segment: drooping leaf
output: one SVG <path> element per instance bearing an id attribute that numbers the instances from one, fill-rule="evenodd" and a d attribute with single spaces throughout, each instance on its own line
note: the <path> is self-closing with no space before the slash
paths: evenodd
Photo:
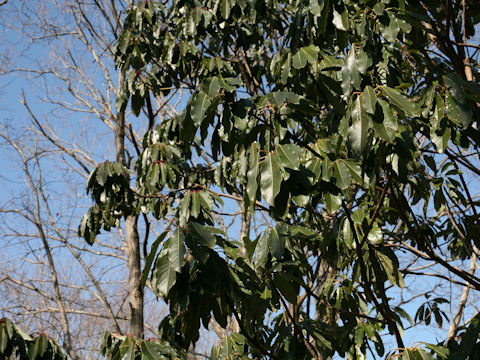
<path id="1" fill-rule="evenodd" d="M 347 11 L 346 9 L 341 13 L 337 12 L 334 8 L 333 13 L 333 19 L 332 21 L 335 27 L 340 30 L 345 31 L 349 30 L 348 17 Z"/>
<path id="2" fill-rule="evenodd" d="M 362 97 L 358 96 L 354 103 L 351 113 L 352 119 L 352 125 L 349 129 L 349 139 L 351 143 L 353 149 L 358 152 L 363 152 L 367 143 L 369 132 L 370 125 L 371 121 L 370 118 L 365 111 L 362 102 Z"/>
<path id="3" fill-rule="evenodd" d="M 269 232 L 268 239 L 268 245 L 272 256 L 278 259 L 281 258 L 284 252 L 285 245 L 285 241 L 284 237 L 280 234 L 278 232 L 276 228 L 272 228 Z"/>
<path id="4" fill-rule="evenodd" d="M 210 106 L 211 102 L 207 94 L 201 91 L 195 95 L 191 104 L 190 114 L 194 124 L 197 126 L 200 126 L 203 120 L 204 116 L 207 111 L 209 106 Z"/>
<path id="5" fill-rule="evenodd" d="M 279 165 L 277 161 L 277 157 L 273 152 L 269 152 L 265 157 L 260 170 L 261 179 L 260 188 L 262 195 L 267 203 L 272 206 L 274 205 L 274 201 L 279 192 L 282 179 L 281 172 Z"/>
<path id="6" fill-rule="evenodd" d="M 168 254 L 163 254 L 157 258 L 155 267 L 153 272 L 152 279 L 152 287 L 160 296 L 165 297 L 167 296 L 169 291 L 176 281 L 176 272 L 174 268 L 170 265 L 169 256 Z"/>
<path id="7" fill-rule="evenodd" d="M 269 244 L 268 233 L 264 232 L 260 237 L 257 243 L 255 250 L 255 256 L 254 263 L 256 268 L 263 267 L 267 261 L 268 257 L 269 249 Z"/>
<path id="8" fill-rule="evenodd" d="M 169 266 L 175 270 L 176 272 L 180 272 L 182 267 L 184 263 L 184 256 L 186 251 L 184 241 L 184 236 L 182 231 L 178 227 L 173 233 L 171 237 L 168 242 L 168 252 Z"/>
<path id="9" fill-rule="evenodd" d="M 342 190 L 345 190 L 350 186 L 351 182 L 351 173 L 348 167 L 345 163 L 345 162 L 341 160 L 337 160 L 332 164 L 333 174 L 334 177 L 336 181 L 335 185 Z"/>
<path id="10" fill-rule="evenodd" d="M 453 122 L 457 124 L 462 126 L 465 130 L 471 123 L 473 119 L 472 116 L 472 111 L 470 107 L 457 103 L 453 96 L 448 91 L 445 98 L 445 105 L 447 113 L 447 117 Z"/>
<path id="11" fill-rule="evenodd" d="M 374 89 L 369 85 L 367 85 L 364 90 L 363 93 L 363 99 L 362 104 L 364 108 L 365 111 L 369 114 L 373 115 L 375 112 L 375 110 L 377 99 Z"/>
<path id="12" fill-rule="evenodd" d="M 145 260 L 145 263 L 144 268 L 142 272 L 142 287 L 145 286 L 149 274 L 151 269 L 152 264 L 155 258 L 158 247 L 168 234 L 168 231 L 164 231 L 152 244 L 150 251 L 148 255 Z"/>
<path id="13" fill-rule="evenodd" d="M 375 116 L 372 121 L 375 132 L 383 139 L 389 143 L 394 143 L 395 139 L 398 129 L 398 124 L 392 109 L 388 103 L 383 100 L 378 100 L 382 110 L 383 118 L 379 119 Z"/>

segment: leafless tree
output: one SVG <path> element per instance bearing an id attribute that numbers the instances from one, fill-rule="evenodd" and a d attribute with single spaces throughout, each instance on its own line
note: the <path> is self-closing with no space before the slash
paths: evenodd
<path id="1" fill-rule="evenodd" d="M 128 113 L 117 112 L 115 102 L 122 75 L 113 67 L 114 44 L 122 25 L 123 14 L 134 1 L 51 1 L 43 2 L 19 1 L 5 4 L 0 13 L 1 21 L 8 35 L 0 46 L 10 55 L 2 59 L 2 84 L 13 84 L 24 89 L 6 94 L 8 101 L 22 102 L 19 106 L 10 106 L 10 116 L 16 120 L 4 120 L 0 132 L 0 150 L 5 160 L 2 164 L 10 169 L 1 176 L 5 191 L 0 200 L 0 232 L 4 250 L 0 256 L 0 292 L 4 300 L 0 304 L 1 312 L 33 331 L 44 331 L 61 340 L 72 359 L 97 357 L 103 332 L 107 330 L 144 336 L 144 328 L 154 336 L 156 327 L 165 310 L 152 294 L 145 295 L 141 283 L 141 246 L 149 241 L 144 234 L 155 234 L 164 224 L 143 223 L 144 219 L 130 218 L 112 235 L 99 236 L 94 246 L 90 247 L 76 235 L 80 219 L 90 203 L 84 189 L 90 171 L 106 159 L 116 160 L 131 168 L 134 151 L 141 151 L 140 136 L 147 128 L 147 116 L 130 117 Z M 181 96 L 171 97 L 172 102 L 156 115 L 156 121 L 174 110 Z M 163 104 L 164 99 L 156 99 L 154 105 Z M 149 317 L 143 317 L 147 307 Z"/>

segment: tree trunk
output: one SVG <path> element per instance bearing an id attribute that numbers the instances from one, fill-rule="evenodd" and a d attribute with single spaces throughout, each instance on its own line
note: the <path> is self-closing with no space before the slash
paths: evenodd
<path id="1" fill-rule="evenodd" d="M 144 300 L 143 289 L 141 283 L 142 274 L 141 270 L 139 238 L 137 226 L 138 216 L 128 216 L 125 222 L 127 242 L 127 250 L 129 274 L 129 302 L 131 311 L 130 328 L 130 333 L 136 336 L 142 338 L 144 334 Z"/>
<path id="2" fill-rule="evenodd" d="M 137 225 L 138 216 L 131 215 L 126 217 L 125 222 L 127 245 L 126 251 L 128 259 L 129 283 L 130 325 L 130 334 L 143 339 L 144 331 L 144 301 L 143 288 L 141 284 L 141 280 L 142 274 L 141 269 L 139 235 Z M 128 166 L 125 155 L 125 113 L 120 110 L 117 114 L 115 135 L 116 157 L 116 161 L 124 166 Z M 125 79 L 125 72 L 123 69 L 119 75 L 119 81 L 118 94 Z"/>

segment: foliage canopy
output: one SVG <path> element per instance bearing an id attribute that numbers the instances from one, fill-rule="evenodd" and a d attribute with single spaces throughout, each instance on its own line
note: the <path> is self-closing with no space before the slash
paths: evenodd
<path id="1" fill-rule="evenodd" d="M 143 110 L 153 120 L 150 96 L 168 95 L 173 88 L 186 88 L 192 93 L 181 116 L 168 118 L 145 135 L 134 170 L 106 161 L 92 172 L 87 187 L 95 201 L 80 225 L 79 233 L 92 245 L 100 230 L 118 226 L 122 217 L 143 212 L 158 218 L 175 213 L 175 229 L 163 233 L 151 246 L 142 277 L 168 304 L 171 312 L 160 325 L 162 356 L 179 357 L 198 339 L 201 324 L 207 328 L 212 318 L 224 328 L 232 317 L 240 330 L 225 338 L 221 346 L 212 350 L 211 359 L 250 358 L 289 359 L 327 358 L 336 355 L 361 359 L 368 351 L 383 356 L 399 351 L 406 358 L 466 358 L 477 351 L 478 319 L 474 319 L 466 331 L 457 326 L 449 342 L 408 349 L 403 342 L 402 329 L 409 323 L 443 322 L 442 298 L 429 299 L 412 319 L 394 297 L 404 285 L 404 277 L 411 273 L 405 254 L 413 255 L 422 264 L 432 263 L 449 271 L 461 283 L 480 291 L 480 278 L 458 266 L 458 260 L 476 259 L 479 243 L 477 204 L 464 170 L 480 174 L 467 157 L 478 150 L 480 135 L 477 127 L 480 93 L 471 43 L 480 14 L 474 1 L 267 0 L 200 0 L 166 2 L 144 1 L 128 12 L 117 46 L 116 62 L 119 69 L 127 73 L 116 107 L 121 112 L 129 105 L 136 116 Z M 234 236 L 221 230 L 213 214 L 228 214 L 231 199 L 242 204 L 244 224 L 259 215 L 266 219 L 258 237 L 249 229 Z M 135 358 L 130 338 L 107 338 L 104 353 Z M 383 338 L 385 331 L 395 337 L 397 347 L 385 349 Z M 115 341 L 130 341 L 128 345 L 112 345 Z"/>

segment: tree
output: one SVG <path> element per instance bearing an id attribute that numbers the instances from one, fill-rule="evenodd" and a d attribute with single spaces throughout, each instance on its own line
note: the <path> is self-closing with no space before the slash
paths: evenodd
<path id="1" fill-rule="evenodd" d="M 92 243 L 100 228 L 108 228 L 122 217 L 147 211 L 158 218 L 175 213 L 175 229 L 158 237 L 147 260 L 144 275 L 152 268 L 151 284 L 170 306 L 170 315 L 160 324 L 163 338 L 184 349 L 197 341 L 200 322 L 207 326 L 212 316 L 223 327 L 231 315 L 238 321 L 239 332 L 224 340 L 222 353 L 267 358 L 327 358 L 337 354 L 354 358 L 369 351 L 385 355 L 381 331 L 387 331 L 397 342 L 389 351 L 427 356 L 424 349 L 407 349 L 402 336 L 403 320 L 411 318 L 395 297 L 404 286 L 404 278 L 424 275 L 412 269 L 432 266 L 434 276 L 464 286 L 463 295 L 480 290 L 480 279 L 474 275 L 478 248 L 478 220 L 474 190 L 466 180 L 467 173 L 479 174 L 468 158 L 477 152 L 478 85 L 476 81 L 476 44 L 471 42 L 480 13 L 471 1 L 432 2 L 428 1 L 218 1 L 143 2 L 137 5 L 126 17 L 124 30 L 117 43 L 117 67 L 128 72 L 117 105 L 123 110 L 130 101 L 134 114 L 147 105 L 150 94 L 168 94 L 171 88 L 186 87 L 193 92 L 182 114 L 165 120 L 145 135 L 142 153 L 136 164 L 136 184 L 133 188 L 127 168 L 108 162 L 94 169 L 87 186 L 96 203 L 83 220 L 80 232 Z M 260 213 L 268 219 L 260 237 L 252 238 L 249 231 L 235 241 L 227 240 L 211 213 L 224 212 L 222 197 L 243 202 L 244 217 Z M 442 323 L 445 316 L 440 306 L 444 299 L 436 298 L 421 306 L 414 320 Z M 463 296 L 446 341 L 452 354 L 472 351 L 465 342 L 455 343 L 465 303 Z M 425 345 L 441 358 L 446 348 Z M 471 260 L 470 270 L 462 269 L 461 260 Z M 441 275 L 442 268 L 452 276 Z"/>
<path id="2" fill-rule="evenodd" d="M 130 169 L 122 158 L 96 166 L 86 185 L 95 202 L 82 221 L 78 232 L 93 244 L 101 229 L 108 230 L 145 212 L 159 219 L 173 216 L 172 229 L 165 230 L 151 246 L 143 268 L 142 284 L 148 283 L 170 306 L 170 313 L 160 324 L 160 338 L 150 351 L 142 344 L 137 347 L 147 359 L 159 355 L 179 357 L 199 339 L 200 325 L 207 327 L 213 318 L 224 329 L 233 318 L 237 331 L 224 338 L 220 347 L 213 347 L 210 358 L 328 359 L 336 355 L 351 358 L 399 353 L 405 358 L 474 358 L 477 348 L 479 315 L 473 306 L 468 313 L 473 319 L 465 321 L 467 299 L 480 289 L 480 280 L 475 274 L 479 239 L 476 189 L 468 183 L 478 175 L 476 160 L 479 133 L 477 127 L 479 92 L 477 80 L 477 46 L 473 41 L 480 12 L 473 1 L 287 1 L 208 0 L 168 2 L 144 1 L 129 11 L 116 47 L 116 62 L 123 79 L 116 103 L 121 115 L 130 103 L 134 115 L 145 111 L 152 120 L 150 96 L 168 96 L 173 89 L 185 88 L 192 93 L 181 115 L 166 117 L 155 127 L 149 125 L 134 169 Z M 439 283 L 461 286 L 460 302 L 441 343 L 409 347 L 402 334 L 409 319 L 414 329 L 433 320 L 441 326 L 446 317 L 443 298 L 429 295 Z M 149 344 L 143 340 L 106 334 L 103 354 L 135 358 L 134 343 Z M 225 232 L 214 214 L 229 215 L 231 201 L 241 202 L 243 221 Z M 405 282 L 429 278 L 410 299 L 403 299 Z M 415 313 L 405 307 L 424 292 L 427 298 Z M 258 236 L 248 224 L 263 217 Z"/>

